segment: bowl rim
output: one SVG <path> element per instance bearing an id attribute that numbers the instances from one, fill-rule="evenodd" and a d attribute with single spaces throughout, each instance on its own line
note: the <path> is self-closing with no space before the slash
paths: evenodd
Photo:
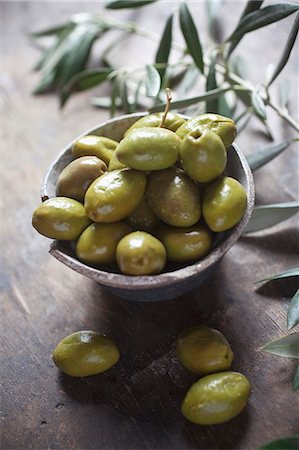
<path id="1" fill-rule="evenodd" d="M 109 272 L 89 266 L 69 255 L 59 249 L 59 241 L 54 240 L 50 245 L 49 253 L 58 260 L 79 273 L 90 278 L 99 283 L 106 286 L 123 289 L 137 290 L 172 285 L 176 283 L 180 283 L 186 279 L 195 276 L 199 273 L 205 271 L 215 265 L 225 254 L 237 240 L 241 235 L 249 220 L 254 206 L 255 194 L 253 174 L 245 157 L 237 145 L 233 143 L 231 146 L 239 158 L 246 182 L 247 206 L 244 214 L 241 220 L 232 228 L 229 236 L 209 254 L 201 260 L 185 267 L 155 275 L 137 276 L 131 276 L 113 272 Z M 42 201 L 48 198 L 48 185 L 53 170 L 58 166 L 61 159 L 70 148 L 73 142 L 78 139 L 89 134 L 93 134 L 99 129 L 128 118 L 140 118 L 150 113 L 147 112 L 141 112 L 130 114 L 122 115 L 105 121 L 83 133 L 77 137 L 59 153 L 55 159 L 50 165 L 44 178 L 41 189 L 41 197 Z M 185 119 L 190 117 L 180 114 Z"/>

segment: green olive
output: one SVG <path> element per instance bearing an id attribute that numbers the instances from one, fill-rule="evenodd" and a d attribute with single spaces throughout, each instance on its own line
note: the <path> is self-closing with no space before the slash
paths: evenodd
<path id="1" fill-rule="evenodd" d="M 122 273 L 130 275 L 148 275 L 160 273 L 164 268 L 166 261 L 166 251 L 162 243 L 156 238 L 148 233 L 135 231 L 122 238 L 118 244 L 116 252 L 116 257 L 118 265 Z"/>
<path id="2" fill-rule="evenodd" d="M 146 192 L 146 196 L 149 206 L 162 221 L 170 225 L 178 227 L 189 227 L 198 222 L 201 214 L 201 209 L 200 196 L 198 188 L 195 184 L 184 172 L 177 168 L 172 167 L 167 169 L 156 172 L 152 172 L 149 176 L 148 184 Z"/>
<path id="3" fill-rule="evenodd" d="M 193 326 L 185 329 L 179 334 L 176 340 L 176 353 L 178 358 L 184 367 L 193 373 L 201 375 L 227 370 L 231 367 L 233 357 L 233 353 L 226 338 L 217 330 L 203 326 Z"/>
<path id="4" fill-rule="evenodd" d="M 248 379 L 240 373 L 236 372 L 222 372 L 214 374 L 208 375 L 202 378 L 190 387 L 184 399 L 181 408 L 182 414 L 191 422 L 201 425 L 212 425 L 222 423 L 230 420 L 239 414 L 245 407 L 247 403 L 250 391 L 250 385 Z"/>
<path id="5" fill-rule="evenodd" d="M 72 152 L 75 158 L 83 156 L 96 156 L 103 161 L 108 165 L 111 158 L 115 149 L 118 144 L 118 142 L 106 137 L 94 135 L 88 135 L 80 138 L 72 144 Z"/>
<path id="6" fill-rule="evenodd" d="M 186 228 L 173 227 L 165 226 L 157 230 L 156 235 L 165 246 L 167 254 L 167 260 L 175 262 L 187 262 L 201 259 L 209 253 L 211 247 L 212 239 L 210 231 L 206 228 L 200 225 Z"/>
<path id="7" fill-rule="evenodd" d="M 230 146 L 234 140 L 236 135 L 236 127 L 234 122 L 232 119 L 216 114 L 210 113 L 206 113 L 208 114 L 203 114 L 194 118 L 190 119 L 177 130 L 176 133 L 182 140 L 190 131 L 198 130 L 202 132 L 206 129 L 210 130 L 217 134 L 222 140 L 226 148 Z"/>
<path id="8" fill-rule="evenodd" d="M 207 224 L 212 231 L 217 232 L 221 232 L 230 229 L 240 221 L 246 209 L 247 201 L 247 196 L 244 187 L 236 180 L 230 177 L 221 177 L 220 179 L 216 180 L 207 186 L 203 196 L 203 215 Z"/>
<path id="9" fill-rule="evenodd" d="M 91 331 L 79 331 L 68 336 L 61 340 L 56 347 L 53 353 L 53 359 L 55 364 L 61 371 L 70 376 L 77 377 L 84 377 L 102 373 L 109 369 L 116 364 L 120 356 L 119 350 L 113 341 L 104 335 Z"/>
<path id="10" fill-rule="evenodd" d="M 83 231 L 78 240 L 76 246 L 76 256 L 83 262 L 95 266 L 114 263 L 116 259 L 116 248 L 119 241 L 127 234 L 131 232 L 131 228 L 125 223 L 118 222 L 116 223 L 93 223 Z"/>
<path id="11" fill-rule="evenodd" d="M 219 136 L 210 130 L 205 130 L 202 132 L 198 130 L 194 130 L 187 134 L 182 143 L 180 152 L 182 164 L 185 171 L 188 175 L 196 181 L 203 183 L 209 182 L 221 175 L 225 168 L 227 160 L 227 156 L 225 147 Z"/>
<path id="12" fill-rule="evenodd" d="M 137 231 L 147 231 L 149 232 L 154 230 L 161 225 L 161 221 L 154 213 L 148 205 L 145 197 L 143 197 L 137 207 L 126 219 L 127 223 L 134 229 Z"/>
<path id="13" fill-rule="evenodd" d="M 58 178 L 56 189 L 56 194 L 59 196 L 69 197 L 77 200 L 83 202 L 86 190 L 94 180 L 103 174 L 107 169 L 106 163 L 94 156 L 84 156 L 76 159 L 63 169 Z"/>
<path id="14" fill-rule="evenodd" d="M 163 128 L 145 127 L 133 129 L 118 145 L 115 151 L 116 152 L 116 156 L 120 162 L 131 168 L 146 171 L 163 169 L 169 167 L 177 161 L 181 144 L 181 141 L 174 132 Z"/>
<path id="15" fill-rule="evenodd" d="M 108 171 L 110 171 L 122 169 L 127 167 L 127 166 L 123 164 L 117 159 L 116 154 L 114 151 L 113 154 L 110 160 L 108 167 Z"/>
<path id="16" fill-rule="evenodd" d="M 46 200 L 33 212 L 32 225 L 40 234 L 53 239 L 64 240 L 76 240 L 82 232 L 92 221 L 87 216 L 83 205 L 76 200 L 65 197 L 57 197 Z"/>
<path id="17" fill-rule="evenodd" d="M 85 206 L 87 214 L 94 222 L 102 222 L 107 223 L 119 221 L 133 212 L 138 205 L 144 193 L 146 184 L 146 177 L 144 173 L 128 169 L 122 169 L 109 172 L 107 172 L 92 183 L 85 194 Z"/>
<path id="18" fill-rule="evenodd" d="M 136 121 L 126 132 L 124 136 L 130 133 L 133 129 L 147 127 L 159 127 L 162 119 L 165 113 L 154 113 L 156 114 L 151 114 L 143 117 Z M 178 114 L 173 113 L 168 111 L 163 127 L 170 130 L 175 132 L 180 126 L 186 122 L 184 118 Z"/>

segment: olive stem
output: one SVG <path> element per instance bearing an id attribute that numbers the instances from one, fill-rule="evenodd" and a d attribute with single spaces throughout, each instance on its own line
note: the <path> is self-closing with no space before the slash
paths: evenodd
<path id="1" fill-rule="evenodd" d="M 166 103 L 165 110 L 160 123 L 159 126 L 161 128 L 164 126 L 167 115 L 170 109 L 170 105 L 172 98 L 172 94 L 170 89 L 168 88 L 167 87 L 165 91 L 166 95 Z"/>

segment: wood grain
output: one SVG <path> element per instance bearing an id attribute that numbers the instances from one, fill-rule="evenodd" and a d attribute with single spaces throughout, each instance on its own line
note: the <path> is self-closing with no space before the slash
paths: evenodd
<path id="1" fill-rule="evenodd" d="M 46 169 L 58 152 L 76 136 L 108 117 L 107 112 L 93 109 L 88 105 L 88 94 L 74 98 L 63 113 L 58 111 L 57 99 L 51 95 L 33 98 L 31 93 L 38 76 L 31 71 L 38 53 L 26 37 L 26 33 L 66 19 L 70 14 L 81 11 L 99 11 L 102 6 L 97 3 L 53 2 L 1 2 L 1 32 L 3 43 L 4 70 L 1 106 L 4 118 L 1 173 L 1 273 L 0 277 L 2 342 L 0 375 L 2 386 L 1 449 L 255 449 L 270 440 L 299 432 L 298 397 L 290 388 L 296 362 L 257 351 L 263 343 L 286 333 L 286 312 L 290 299 L 298 285 L 297 279 L 283 280 L 256 287 L 254 281 L 270 274 L 281 271 L 298 263 L 298 217 L 259 235 L 243 238 L 225 256 L 218 269 L 206 283 L 196 290 L 175 300 L 152 304 L 133 303 L 115 297 L 105 292 L 100 286 L 72 271 L 48 255 L 49 241 L 36 233 L 31 226 L 32 211 L 39 203 L 39 188 Z M 187 422 L 180 413 L 180 404 L 186 391 L 196 378 L 183 369 L 175 358 L 174 345 L 175 336 L 185 325 L 203 323 L 221 330 L 230 342 L 234 352 L 233 369 L 248 375 L 252 388 L 249 405 L 243 413 L 229 423 L 213 427 L 200 427 Z M 122 356 L 118 364 L 105 374 L 84 379 L 74 379 L 60 374 L 52 362 L 51 354 L 56 344 L 69 333 L 85 329 L 105 332 L 118 343 Z M 299 157 L 294 146 L 256 174 L 257 203 L 288 201 L 298 196 L 298 181 L 293 174 Z M 261 79 L 265 66 L 265 57 L 271 62 L 278 59 L 277 50 L 290 29 L 291 18 L 273 26 L 272 39 L 263 39 L 270 31 L 262 30 L 255 40 L 246 39 L 242 48 L 255 64 L 250 68 L 253 79 Z M 170 10 L 153 5 L 140 10 L 117 13 L 117 17 L 140 20 L 145 27 L 162 28 Z M 250 129 L 236 141 L 247 154 L 264 144 L 265 136 Z M 126 57 L 148 58 L 156 50 L 133 40 L 126 43 Z M 295 93 L 298 83 L 296 56 L 292 55 L 286 74 Z M 278 141 L 290 136 L 290 131 L 271 115 L 271 125 Z M 202 1 L 189 5 L 203 22 L 202 41 L 206 39 L 206 27 Z M 226 6 L 223 20 L 233 24 L 242 5 L 232 3 L 237 15 L 233 17 Z M 291 107 L 296 112 L 297 100 L 293 95 Z M 259 49 L 260 38 L 266 48 Z"/>

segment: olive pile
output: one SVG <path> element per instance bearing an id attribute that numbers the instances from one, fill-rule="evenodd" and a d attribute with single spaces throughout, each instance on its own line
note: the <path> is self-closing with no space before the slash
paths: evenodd
<path id="1" fill-rule="evenodd" d="M 176 340 L 176 354 L 182 365 L 188 370 L 202 377 L 192 385 L 186 394 L 181 406 L 182 414 L 191 422 L 201 425 L 211 425 L 225 422 L 237 416 L 245 407 L 247 403 L 250 391 L 250 384 L 246 377 L 238 372 L 230 371 L 231 364 L 233 359 L 233 353 L 228 342 L 222 333 L 217 330 L 204 326 L 193 326 L 185 329 L 179 334 Z"/>
<path id="2" fill-rule="evenodd" d="M 230 371 L 233 353 L 228 342 L 220 331 L 205 326 L 193 326 L 185 329 L 179 334 L 176 340 L 176 356 L 185 368 L 193 373 L 202 377 L 192 385 L 186 394 L 181 406 L 181 411 L 185 418 L 194 423 L 201 425 L 211 425 L 225 422 L 237 416 L 246 406 L 250 391 L 250 384 L 246 377 L 240 373 Z M 116 344 L 106 336 L 92 331 L 79 331 L 66 337 L 59 342 L 53 353 L 53 361 L 60 370 L 70 376 L 77 377 L 84 377 L 102 373 L 114 366 L 120 358 L 120 353 Z"/>
<path id="3" fill-rule="evenodd" d="M 76 254 L 79 260 L 94 267 L 107 266 L 116 262 L 122 273 L 133 275 L 146 275 L 160 273 L 164 268 L 167 261 L 182 263 L 199 260 L 208 254 L 212 245 L 213 234 L 230 229 L 239 222 L 245 212 L 247 200 L 244 188 L 237 180 L 223 175 L 227 161 L 227 149 L 235 139 L 236 127 L 231 119 L 215 114 L 205 114 L 186 121 L 180 115 L 169 113 L 164 118 L 162 112 L 142 117 L 128 129 L 120 143 L 106 137 L 91 135 L 78 139 L 72 146 L 73 160 L 60 174 L 57 185 L 57 197 L 46 200 L 33 213 L 33 225 L 41 234 L 56 240 L 76 240 Z"/>

